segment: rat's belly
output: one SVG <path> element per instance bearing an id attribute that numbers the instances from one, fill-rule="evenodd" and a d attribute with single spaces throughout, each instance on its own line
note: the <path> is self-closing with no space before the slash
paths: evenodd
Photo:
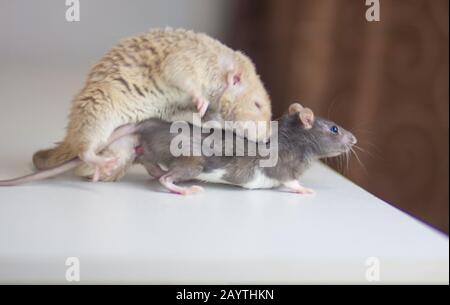
<path id="1" fill-rule="evenodd" d="M 207 173 L 203 173 L 199 175 L 196 179 L 201 181 L 215 183 L 228 184 L 233 185 L 240 186 L 247 189 L 265 189 L 272 188 L 280 186 L 280 182 L 274 179 L 267 177 L 263 172 L 258 169 L 255 170 L 253 176 L 245 182 L 240 183 L 229 178 L 232 177 L 226 177 L 227 172 L 223 169 L 217 169 Z"/>
<path id="2" fill-rule="evenodd" d="M 253 177 L 246 183 L 245 184 L 241 186 L 248 189 L 265 189 L 272 188 L 280 186 L 280 182 L 265 175 L 261 170 L 257 169 L 255 169 Z"/>
<path id="3" fill-rule="evenodd" d="M 213 183 L 229 184 L 233 184 L 229 182 L 223 179 L 223 178 L 226 174 L 226 170 L 222 169 L 217 169 L 210 172 L 200 174 L 196 179 L 201 181 Z"/>

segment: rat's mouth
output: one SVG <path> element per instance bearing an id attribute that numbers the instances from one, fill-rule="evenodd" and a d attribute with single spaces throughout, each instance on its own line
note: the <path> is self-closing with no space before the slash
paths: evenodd
<path id="1" fill-rule="evenodd" d="M 326 155 L 325 158 L 332 158 L 337 157 L 343 154 L 349 152 L 347 151 L 336 151 L 338 152 L 333 152 Z"/>
<path id="2" fill-rule="evenodd" d="M 332 158 L 340 156 L 344 154 L 350 154 L 352 150 L 353 144 L 346 144 L 340 149 L 329 153 L 324 156 L 324 158 Z"/>

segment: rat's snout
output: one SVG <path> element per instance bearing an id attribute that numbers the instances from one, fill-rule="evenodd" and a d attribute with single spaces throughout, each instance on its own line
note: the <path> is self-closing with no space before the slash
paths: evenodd
<path id="1" fill-rule="evenodd" d="M 351 145 L 354 145 L 358 143 L 356 142 L 358 142 L 356 137 L 352 134 L 350 136 L 350 141 Z"/>

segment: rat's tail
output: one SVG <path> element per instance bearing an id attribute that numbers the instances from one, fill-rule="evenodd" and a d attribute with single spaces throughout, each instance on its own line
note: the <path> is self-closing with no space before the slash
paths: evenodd
<path id="1" fill-rule="evenodd" d="M 75 168 L 82 164 L 81 160 L 77 158 L 74 159 L 54 168 L 37 172 L 32 174 L 10 180 L 6 180 L 0 181 L 0 186 L 13 186 L 35 181 L 41 180 L 59 175 Z"/>

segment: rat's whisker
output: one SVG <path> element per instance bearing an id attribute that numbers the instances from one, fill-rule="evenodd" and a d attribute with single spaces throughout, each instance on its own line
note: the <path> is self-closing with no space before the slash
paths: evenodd
<path id="1" fill-rule="evenodd" d="M 339 172 L 342 172 L 342 167 L 341 156 L 338 156 L 336 159 L 336 163 L 337 161 L 336 165 Z"/>
<path id="2" fill-rule="evenodd" d="M 355 145 L 355 148 L 362 152 L 367 154 L 371 157 L 373 158 L 384 159 L 381 154 L 381 151 L 376 149 L 365 149 L 358 145 Z"/>
<path id="3" fill-rule="evenodd" d="M 367 151 L 358 145 L 356 144 L 354 144 L 353 147 L 358 149 L 363 152 L 367 152 Z"/>
<path id="4" fill-rule="evenodd" d="M 351 171 L 350 170 L 350 149 L 345 155 L 347 158 L 347 170 Z"/>
<path id="5" fill-rule="evenodd" d="M 370 152 L 357 145 L 354 145 L 353 147 L 363 153 L 364 153 L 368 154 L 371 158 L 375 158 L 375 156 Z"/>
<path id="6" fill-rule="evenodd" d="M 348 151 L 348 145 L 345 145 L 346 149 L 341 155 L 343 160 L 344 163 L 345 161 L 345 167 L 344 174 L 348 174 L 348 168 L 349 170 L 348 161 L 348 155 L 347 157 Z"/>
<path id="7" fill-rule="evenodd" d="M 380 153 L 381 151 L 381 149 L 376 145 L 369 141 L 365 140 L 364 142 L 360 142 L 366 144 L 370 146 L 375 150 Z"/>
<path id="8" fill-rule="evenodd" d="M 353 153 L 358 162 L 367 174 L 368 174 L 367 168 L 365 166 L 361 160 L 356 152 L 352 147 L 351 150 Z"/>

